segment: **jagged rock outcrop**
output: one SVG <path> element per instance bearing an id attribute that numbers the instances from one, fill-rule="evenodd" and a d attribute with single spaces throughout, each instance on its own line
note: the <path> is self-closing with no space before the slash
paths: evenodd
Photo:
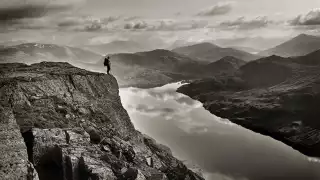
<path id="1" fill-rule="evenodd" d="M 35 171 L 31 172 L 33 164 L 41 180 L 125 180 L 202 180 L 200 176 L 190 170 L 181 162 L 173 157 L 169 149 L 156 143 L 155 141 L 135 130 L 126 111 L 122 106 L 119 95 L 117 81 L 113 76 L 100 73 L 95 73 L 73 67 L 67 63 L 53 63 L 44 62 L 30 66 L 23 64 L 0 64 L 0 92 L 1 128 L 7 128 L 7 135 L 1 137 L 1 144 L 7 148 L 3 151 L 12 151 L 12 157 L 4 157 L 0 165 L 0 172 L 4 174 L 11 171 L 18 171 L 24 178 L 15 178 L 10 174 L 3 179 L 29 179 L 30 175 L 35 180 L 37 179 Z M 22 167 L 21 170 L 12 169 L 8 166 L 6 161 L 17 162 L 17 166 Z M 10 137 L 16 140 L 8 144 Z M 19 159 L 14 153 L 22 154 Z M 6 124 L 14 124 L 9 126 Z"/>
<path id="2" fill-rule="evenodd" d="M 180 87 L 178 91 L 202 102 L 204 107 L 212 113 L 222 118 L 226 118 L 235 123 L 262 134 L 270 136 L 287 144 L 305 154 L 309 156 L 320 157 L 320 124 L 319 120 L 320 115 L 318 107 L 320 106 L 320 71 L 318 51 L 307 56 L 296 58 L 284 58 L 277 56 L 272 56 L 251 62 L 243 66 L 233 76 L 222 76 L 209 79 L 196 81 L 188 85 Z"/>

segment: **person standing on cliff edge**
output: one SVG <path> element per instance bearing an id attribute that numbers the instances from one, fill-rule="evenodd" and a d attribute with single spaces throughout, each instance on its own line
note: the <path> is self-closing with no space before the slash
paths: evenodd
<path id="1" fill-rule="evenodd" d="M 104 60 L 104 66 L 107 66 L 107 73 L 109 74 L 111 73 L 109 73 L 111 69 L 110 58 L 109 56 L 106 56 Z"/>

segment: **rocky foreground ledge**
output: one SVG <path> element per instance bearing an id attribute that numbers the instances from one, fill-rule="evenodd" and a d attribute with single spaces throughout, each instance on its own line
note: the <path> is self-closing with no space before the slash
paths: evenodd
<path id="1" fill-rule="evenodd" d="M 28 66 L 24 64 L 0 64 L 0 178 L 6 180 L 119 180 L 203 180 L 201 176 L 188 169 L 184 164 L 172 156 L 170 149 L 157 143 L 152 139 L 135 130 L 126 111 L 120 101 L 118 84 L 114 76 L 90 72 L 74 67 L 67 63 L 54 63 L 44 62 Z"/>
<path id="2" fill-rule="evenodd" d="M 201 80 L 192 83 L 179 88 L 178 92 L 183 93 L 197 100 L 201 101 L 206 109 L 219 117 L 226 118 L 235 123 L 254 131 L 274 138 L 283 142 L 306 155 L 316 157 L 320 157 L 320 113 L 319 109 L 320 105 L 320 63 L 319 58 L 309 57 L 309 56 L 296 59 L 288 59 L 272 56 L 267 58 L 251 62 L 241 67 L 239 71 L 233 75 Z M 316 53 L 320 54 L 320 51 Z"/>

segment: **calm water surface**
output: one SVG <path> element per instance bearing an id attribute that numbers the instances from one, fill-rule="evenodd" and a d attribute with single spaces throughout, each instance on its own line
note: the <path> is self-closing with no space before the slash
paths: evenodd
<path id="1" fill-rule="evenodd" d="M 136 128 L 140 131 L 156 139 L 157 141 L 170 147 L 174 154 L 180 159 L 184 159 L 197 164 L 205 171 L 205 176 L 207 180 L 320 180 L 320 163 L 305 156 L 282 143 L 265 136 L 258 134 L 211 114 L 203 108 L 201 103 L 174 91 L 182 84 L 174 83 L 161 87 L 150 89 L 128 88 L 120 89 L 121 100 L 124 106 L 127 110 Z"/>

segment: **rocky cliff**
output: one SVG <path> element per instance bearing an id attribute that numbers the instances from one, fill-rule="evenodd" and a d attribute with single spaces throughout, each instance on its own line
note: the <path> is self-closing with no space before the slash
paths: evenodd
<path id="1" fill-rule="evenodd" d="M 243 66 L 234 75 L 226 76 L 217 76 L 213 78 L 204 80 L 200 80 L 179 88 L 178 91 L 202 102 L 207 110 L 220 117 L 227 118 L 235 123 L 262 134 L 268 135 L 289 145 L 303 153 L 310 156 L 320 157 L 320 124 L 319 120 L 320 114 L 319 108 L 320 104 L 320 66 L 318 66 L 320 50 L 307 56 L 295 58 L 284 58 L 277 56 L 272 56 L 251 62 Z"/>
<path id="2" fill-rule="evenodd" d="M 74 67 L 67 63 L 53 63 L 43 62 L 38 64 L 28 65 L 16 63 L 0 65 L 0 147 L 0 176 L 6 180 L 92 180 L 142 180 L 146 179 L 157 180 L 199 180 L 204 179 L 190 170 L 181 162 L 172 156 L 170 150 L 166 147 L 157 143 L 152 139 L 135 130 L 126 111 L 122 106 L 119 95 L 117 81 L 113 76 L 100 73 L 95 73 Z"/>

